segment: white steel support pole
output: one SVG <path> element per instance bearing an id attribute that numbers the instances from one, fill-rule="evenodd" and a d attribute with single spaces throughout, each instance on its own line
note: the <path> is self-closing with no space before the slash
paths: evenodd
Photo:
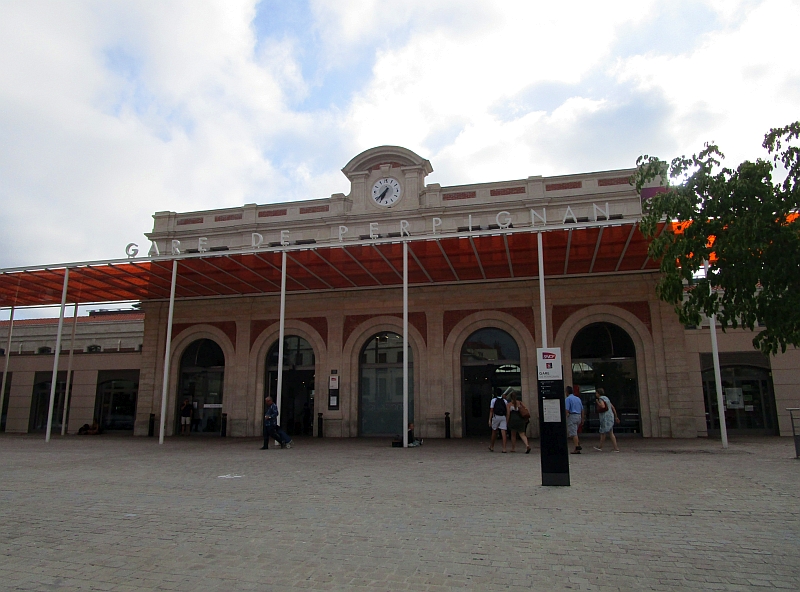
<path id="1" fill-rule="evenodd" d="M 74 349 L 78 311 L 78 304 L 75 302 L 74 309 L 73 322 L 70 345 L 70 350 L 68 359 L 68 363 L 65 392 L 64 407 L 62 417 L 62 425 L 61 434 L 62 436 L 66 434 L 68 409 L 70 396 L 70 388 L 72 369 Z"/>
<path id="2" fill-rule="evenodd" d="M 286 281 L 287 275 L 286 269 L 287 265 L 287 253 L 283 250 L 282 255 L 281 280 L 280 306 L 279 329 L 278 364 L 277 390 L 275 402 L 278 408 L 278 412 L 280 416 L 282 394 L 283 374 L 284 344 L 285 312 Z"/>
<path id="3" fill-rule="evenodd" d="M 403 348 L 403 424 L 402 428 L 403 440 L 403 447 L 408 448 L 409 404 L 409 386 L 408 363 L 409 352 L 408 333 L 408 243 L 403 241 Z"/>
<path id="4" fill-rule="evenodd" d="M 2 383 L 0 386 L 0 415 L 4 405 L 8 371 L 10 359 L 10 352 L 12 339 L 14 316 L 14 307 L 12 306 L 10 310 L 9 328 L 7 340 L 7 344 L 5 350 L 5 365 L 2 379 Z"/>
<path id="5" fill-rule="evenodd" d="M 715 315 L 709 316 L 709 325 L 712 348 L 712 356 L 715 379 L 715 384 L 722 445 L 724 449 L 728 449 L 728 441 L 723 392 L 722 386 L 718 347 Z M 709 276 L 709 266 L 708 261 L 704 261 L 704 267 L 707 279 Z"/>
<path id="6" fill-rule="evenodd" d="M 69 275 L 69 268 L 65 268 L 59 319 L 57 333 L 56 345 L 54 355 L 54 362 L 51 383 L 49 406 L 46 434 L 46 442 L 50 442 L 52 424 L 54 409 L 55 395 L 57 383 L 58 364 L 60 354 L 64 315 L 66 303 Z"/>
<path id="7" fill-rule="evenodd" d="M 540 231 L 537 235 L 539 283 L 540 309 L 541 323 L 542 345 L 543 349 L 548 347 L 546 309 L 545 297 L 544 270 L 543 242 L 542 234 Z"/>
<path id="8" fill-rule="evenodd" d="M 168 383 L 170 370 L 170 358 L 175 295 L 177 278 L 178 262 L 176 258 L 173 263 L 168 314 L 167 330 L 165 348 L 164 369 L 162 387 L 162 394 L 160 420 L 159 435 L 159 444 L 163 444 L 164 440 L 166 414 L 167 408 Z"/>

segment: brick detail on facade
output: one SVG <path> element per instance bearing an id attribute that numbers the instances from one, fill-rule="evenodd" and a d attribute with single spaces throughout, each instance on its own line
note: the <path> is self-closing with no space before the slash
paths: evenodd
<path id="1" fill-rule="evenodd" d="M 494 189 L 490 190 L 490 196 L 501 196 L 517 194 L 522 194 L 526 193 L 526 187 L 510 187 L 508 188 L 504 188 Z"/>
<path id="2" fill-rule="evenodd" d="M 574 189 L 578 189 L 582 188 L 582 181 L 576 181 L 572 182 L 567 182 L 547 184 L 545 187 L 546 191 L 553 191 Z"/>
<path id="3" fill-rule="evenodd" d="M 185 225 L 201 224 L 204 222 L 204 218 L 201 216 L 199 217 L 195 217 L 179 219 L 176 223 L 178 226 Z"/>
<path id="4" fill-rule="evenodd" d="M 329 205 L 320 205 L 318 206 L 314 206 L 302 207 L 298 210 L 300 214 L 304 214 L 324 212 L 329 212 Z"/>
<path id="5" fill-rule="evenodd" d="M 381 316 L 389 316 L 402 319 L 402 313 L 388 313 L 384 314 L 358 315 L 349 315 L 345 317 L 344 322 L 342 343 L 344 344 L 356 328 L 359 325 L 367 320 Z M 416 328 L 422 336 L 427 347 L 427 320 L 426 313 L 422 312 L 409 312 L 409 324 Z"/>
<path id="6" fill-rule="evenodd" d="M 467 199 L 476 198 L 476 191 L 467 191 L 465 192 L 461 192 L 447 193 L 442 195 L 442 200 L 446 201 Z"/>
<path id="7" fill-rule="evenodd" d="M 652 336 L 652 323 L 650 313 L 650 307 L 648 301 L 635 301 L 633 302 L 625 302 L 601 303 L 610 306 L 614 306 L 627 311 L 636 316 L 647 328 Z M 591 305 L 557 305 L 552 307 L 552 313 L 553 335 L 556 335 L 563 324 L 572 314 Z"/>
<path id="8" fill-rule="evenodd" d="M 278 319 L 262 319 L 260 320 L 251 320 L 250 325 L 250 348 L 251 350 L 257 338 L 268 328 L 279 323 Z M 328 341 L 328 325 L 326 317 L 311 317 L 305 318 L 292 319 L 309 324 L 321 336 L 327 347 Z M 314 353 L 319 356 L 319 351 Z M 292 333 L 286 333 L 287 336 Z"/>
<path id="9" fill-rule="evenodd" d="M 219 322 L 191 323 L 173 323 L 173 338 L 174 338 L 183 331 L 191 327 L 202 324 L 213 326 L 220 329 L 230 340 L 235 350 L 236 344 L 236 340 L 237 330 L 235 321 L 223 321 Z"/>
<path id="10" fill-rule="evenodd" d="M 512 307 L 510 308 L 474 309 L 457 310 L 445 311 L 443 319 L 443 344 L 444 344 L 455 325 L 468 316 L 477 312 L 483 312 L 496 311 L 505 313 L 511 315 L 521 322 L 528 330 L 535 342 L 535 321 L 532 308 L 528 307 Z"/>
<path id="11" fill-rule="evenodd" d="M 258 218 L 283 216 L 287 215 L 287 209 L 278 209 L 274 210 L 266 210 L 258 212 Z"/>
<path id="12" fill-rule="evenodd" d="M 616 177 L 614 178 L 607 178 L 598 180 L 598 186 L 602 187 L 604 186 L 629 185 L 629 177 Z"/>
<path id="13" fill-rule="evenodd" d="M 216 215 L 214 220 L 217 222 L 229 221 L 238 220 L 242 220 L 244 214 L 240 213 L 233 213 L 229 214 L 224 214 Z"/>

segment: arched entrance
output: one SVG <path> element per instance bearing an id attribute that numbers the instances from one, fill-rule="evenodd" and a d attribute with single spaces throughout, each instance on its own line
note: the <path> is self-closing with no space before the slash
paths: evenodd
<path id="1" fill-rule="evenodd" d="M 587 413 L 587 420 L 583 430 L 587 432 L 597 432 L 599 424 L 594 402 L 596 389 L 602 387 L 619 414 L 621 422 L 614 430 L 619 433 L 641 433 L 640 412 L 635 345 L 626 331 L 614 324 L 606 322 L 591 323 L 579 331 L 573 340 L 571 350 L 573 384 L 580 387 L 580 395 Z"/>
<path id="2" fill-rule="evenodd" d="M 191 432 L 204 434 L 217 435 L 221 434 L 221 423 L 225 358 L 221 347 L 211 339 L 200 339 L 191 343 L 182 354 L 180 365 L 180 380 L 177 400 L 176 425 L 176 433 L 180 433 L 180 407 L 184 399 L 188 398 L 193 408 Z"/>
<path id="3" fill-rule="evenodd" d="M 362 348 L 359 363 L 359 436 L 394 436 L 402 433 L 407 427 L 403 425 L 403 337 L 392 332 L 381 332 L 371 337 Z M 408 357 L 409 379 L 409 422 L 414 422 L 413 373 L 413 355 L 409 345 Z"/>
<path id="4" fill-rule="evenodd" d="M 521 393 L 520 349 L 512 336 L 503 330 L 495 328 L 483 328 L 471 334 L 462 347 L 461 353 L 462 383 L 462 401 L 464 437 L 487 436 L 491 433 L 488 425 L 489 407 L 493 392 L 502 392 L 509 387 L 516 389 L 518 399 Z"/>
<path id="5" fill-rule="evenodd" d="M 743 365 L 721 367 L 721 379 L 724 395 L 726 426 L 728 432 L 758 435 L 777 435 L 777 411 L 775 403 L 771 372 L 765 368 Z M 715 378 L 713 367 L 702 371 L 707 429 L 710 434 L 719 434 L 720 430 Z"/>
<path id="6" fill-rule="evenodd" d="M 315 355 L 312 347 L 308 341 L 298 336 L 284 336 L 282 389 L 279 424 L 289 435 L 313 435 L 313 422 L 315 387 Z M 277 340 L 271 347 L 267 355 L 267 379 L 265 383 L 265 395 L 277 400 L 278 348 Z"/>

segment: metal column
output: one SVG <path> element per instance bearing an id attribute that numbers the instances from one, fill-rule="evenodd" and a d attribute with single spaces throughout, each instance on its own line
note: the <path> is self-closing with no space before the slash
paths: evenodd
<path id="1" fill-rule="evenodd" d="M 711 315 L 709 318 L 711 342 L 712 346 L 712 355 L 715 378 L 715 384 L 718 408 L 722 445 L 724 449 L 728 449 L 728 442 L 723 393 L 721 379 L 721 372 L 719 360 L 715 315 Z M 709 276 L 709 266 L 708 261 L 704 261 L 704 268 L 707 280 Z"/>
<path id="2" fill-rule="evenodd" d="M 78 311 L 78 305 L 76 302 L 74 306 L 73 324 L 70 345 L 70 351 L 68 361 L 63 414 L 62 417 L 62 427 L 61 434 L 62 436 L 66 434 L 67 426 L 67 415 L 71 389 L 70 389 L 75 339 Z"/>
<path id="3" fill-rule="evenodd" d="M 164 438 L 167 403 L 168 385 L 170 365 L 170 356 L 175 295 L 178 265 L 177 258 L 173 263 L 168 316 L 167 331 L 165 349 L 164 368 L 162 390 L 161 412 L 160 419 L 159 444 L 163 444 Z"/>
<path id="4" fill-rule="evenodd" d="M 545 299 L 544 270 L 543 243 L 542 232 L 537 233 L 539 285 L 540 307 L 542 343 L 542 348 L 548 348 L 546 309 Z"/>
<path id="5" fill-rule="evenodd" d="M 5 365 L 2 380 L 0 387 L 0 413 L 1 415 L 4 404 L 5 394 L 10 357 L 10 353 L 12 338 L 14 315 L 15 308 L 12 306 L 10 310 L 9 329 L 7 341 L 7 345 L 5 349 Z"/>
<path id="6" fill-rule="evenodd" d="M 408 243 L 403 241 L 403 347 L 403 424 L 402 428 L 403 440 L 403 447 L 408 448 L 409 402 L 408 358 L 409 356 L 408 345 Z"/>
<path id="7" fill-rule="evenodd" d="M 48 417 L 46 431 L 46 442 L 50 441 L 54 407 L 55 396 L 57 381 L 58 364 L 59 360 L 64 316 L 68 288 L 69 272 L 68 266 L 65 270 L 63 285 L 59 319 L 57 331 L 56 348 L 55 347 L 53 370 L 51 384 Z"/>
<path id="8" fill-rule="evenodd" d="M 278 364 L 277 389 L 275 402 L 278 408 L 278 412 L 280 416 L 282 392 L 283 371 L 284 349 L 285 304 L 286 286 L 286 281 L 287 253 L 283 250 L 282 255 L 281 280 L 280 306 L 279 329 Z"/>

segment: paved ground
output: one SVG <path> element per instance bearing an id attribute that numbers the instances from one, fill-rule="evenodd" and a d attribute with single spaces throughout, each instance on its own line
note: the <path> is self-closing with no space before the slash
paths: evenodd
<path id="1" fill-rule="evenodd" d="M 621 440 L 622 454 L 588 452 L 571 458 L 571 488 L 541 488 L 537 448 L 530 455 L 489 453 L 483 441 L 428 441 L 418 449 L 393 449 L 380 440 L 304 440 L 291 450 L 260 451 L 255 440 L 170 439 L 161 447 L 147 438 L 69 437 L 45 443 L 41 437 L 1 436 L 0 441 L 0 588 L 10 590 L 98 589 L 103 590 L 454 590 L 632 590 L 800 588 L 800 463 L 788 438 L 735 440 L 725 453 L 715 441 L 661 441 Z"/>

